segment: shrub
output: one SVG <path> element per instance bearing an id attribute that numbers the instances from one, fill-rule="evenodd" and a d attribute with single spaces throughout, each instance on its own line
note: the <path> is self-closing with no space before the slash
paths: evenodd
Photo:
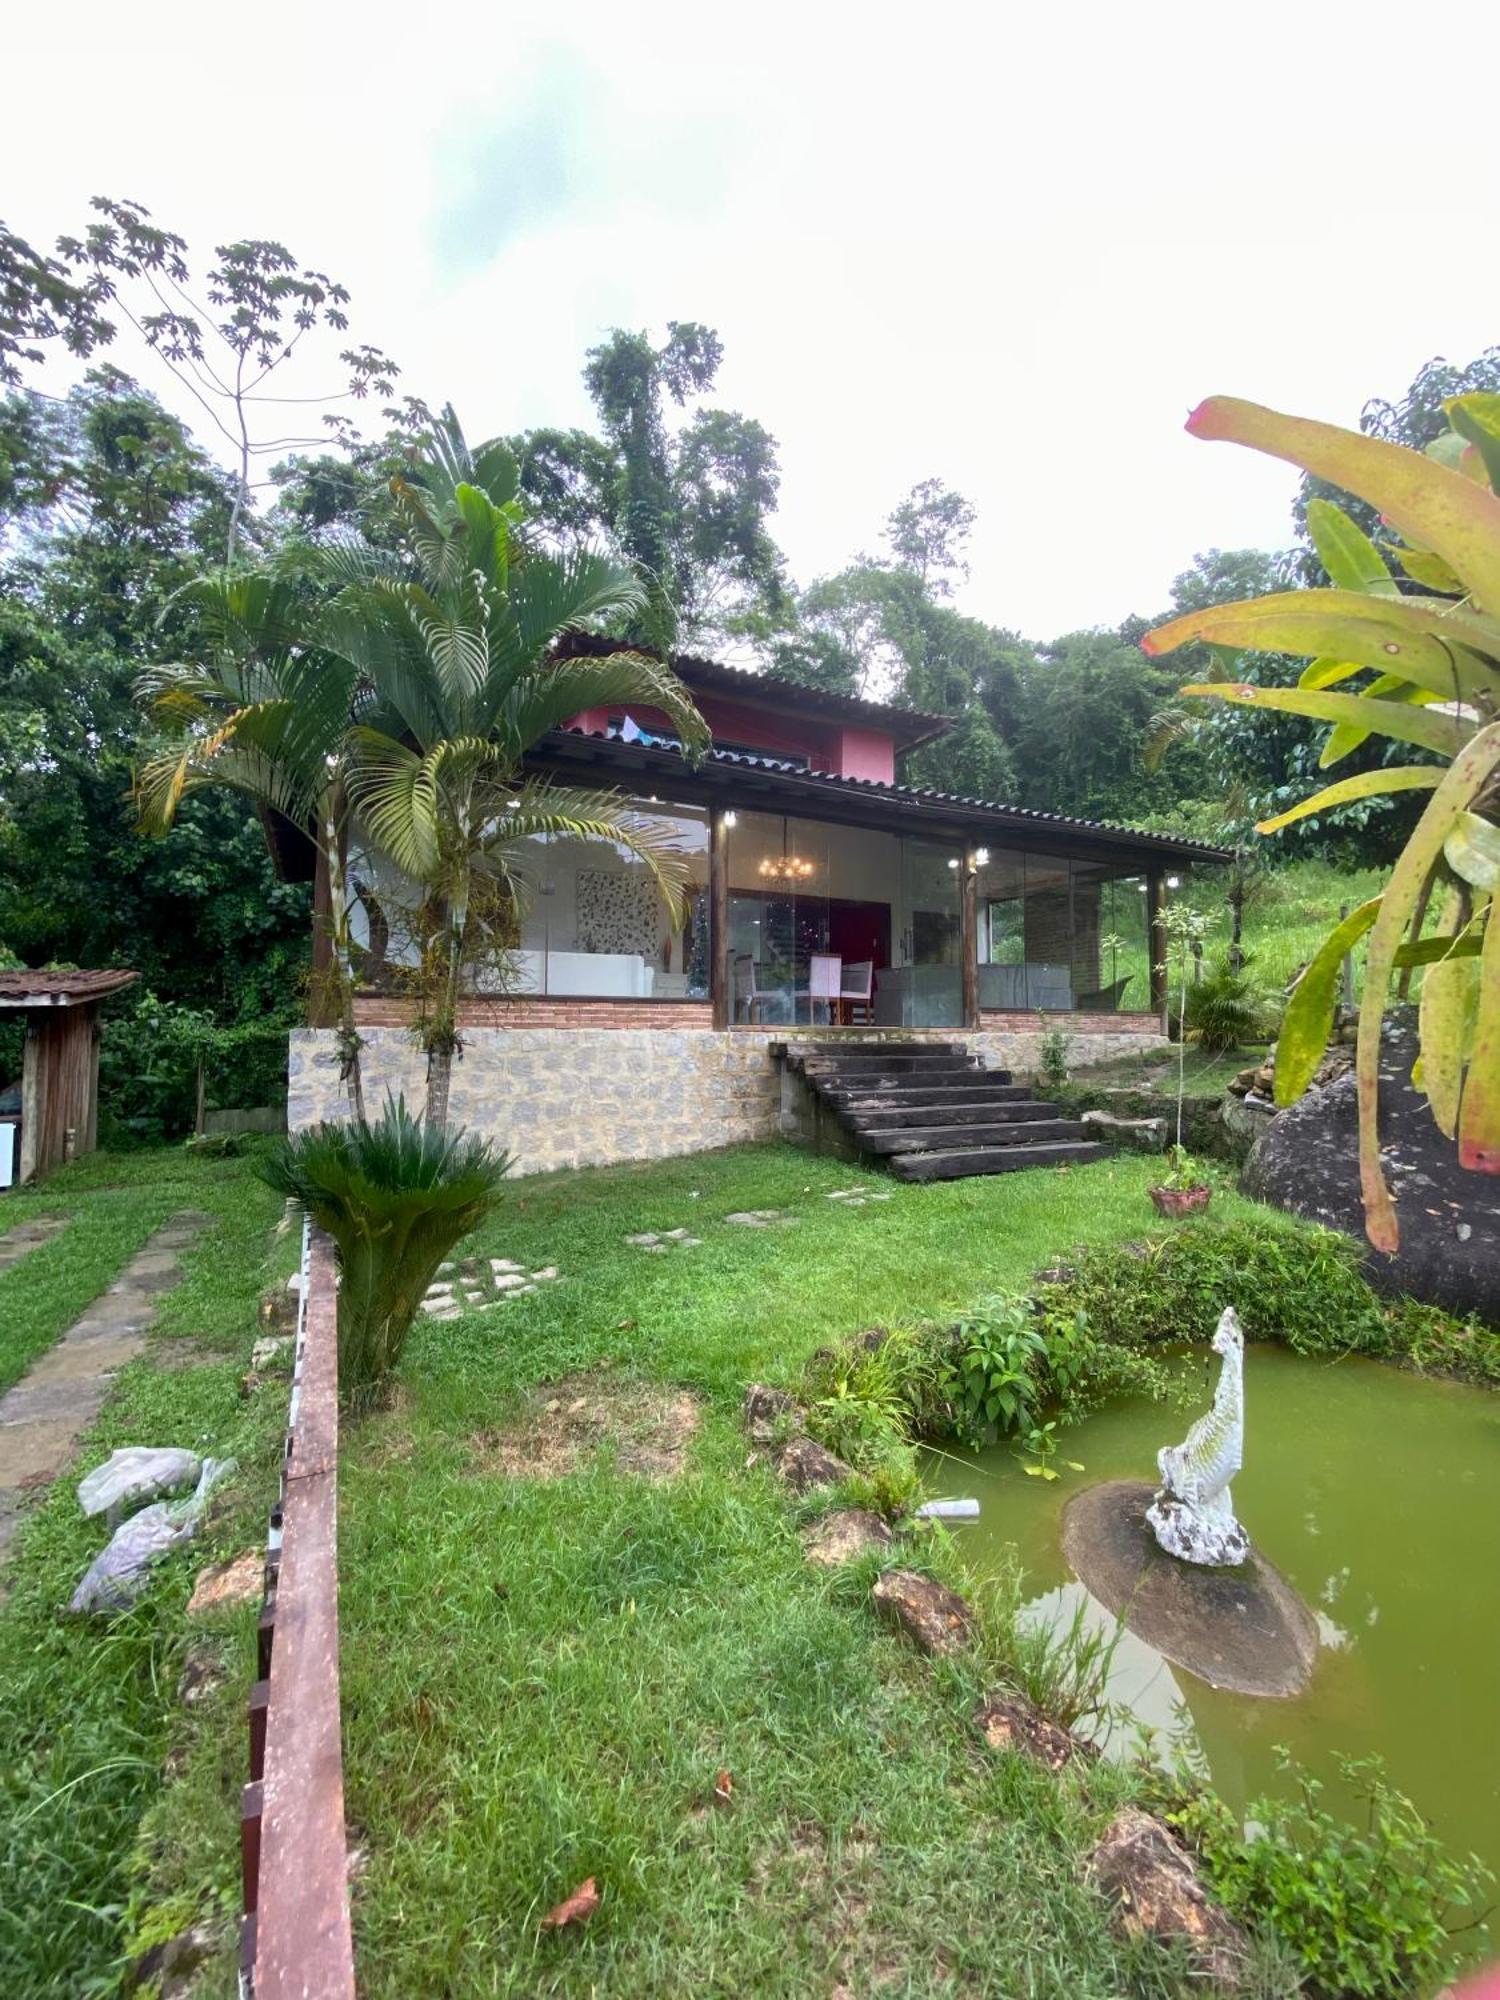
<path id="1" fill-rule="evenodd" d="M 1069 1037 L 1059 1028 L 1053 1027 L 1042 1035 L 1039 1050 L 1039 1067 L 1042 1080 L 1047 1086 L 1057 1088 L 1067 1084 L 1069 1077 L 1068 1059 L 1070 1047 Z"/>
<path id="2" fill-rule="evenodd" d="M 1188 986 L 1185 1002 L 1185 1032 L 1205 1053 L 1224 1054 L 1259 1038 L 1264 1031 L 1263 1014 L 1247 971 L 1233 971 L 1225 957 L 1213 961 L 1197 980 Z"/>
<path id="3" fill-rule="evenodd" d="M 1171 1235 L 1136 1246 L 1085 1251 L 1074 1277 L 1044 1294 L 1052 1308 L 1083 1309 L 1099 1339 L 1130 1344 L 1203 1337 L 1225 1307 L 1233 1304 L 1243 1320 L 1247 1339 L 1280 1341 L 1303 1353 L 1380 1348 L 1387 1332 L 1380 1302 L 1360 1274 L 1358 1246 L 1335 1232 L 1260 1216 L 1253 1221 L 1223 1224 L 1211 1219 L 1181 1224 Z"/>
<path id="4" fill-rule="evenodd" d="M 339 1256 L 338 1356 L 340 1389 L 355 1405 L 370 1402 L 398 1360 L 421 1301 L 443 1257 L 496 1206 L 510 1157 L 477 1138 L 448 1134 L 414 1118 L 402 1100 L 388 1100 L 380 1120 L 319 1124 L 281 1143 L 256 1169 L 274 1190 L 297 1201 L 334 1240 Z"/>
<path id="5" fill-rule="evenodd" d="M 1319 1782 L 1300 1773 L 1295 1798 L 1256 1800 L 1247 1810 L 1256 1835 L 1250 1838 L 1222 1799 L 1203 1789 L 1167 1804 L 1165 1816 L 1201 1854 L 1212 1887 L 1233 1915 L 1272 1928 L 1296 1952 L 1316 1992 L 1328 1996 L 1395 1996 L 1434 1992 L 1456 1971 L 1461 1955 L 1453 1941 L 1455 1917 L 1467 1928 L 1482 1916 L 1482 1900 L 1493 1878 L 1474 1860 L 1459 1862 L 1448 1856 L 1409 1800 L 1386 1783 L 1379 1760 L 1340 1760 L 1342 1775 L 1368 1807 L 1365 1831 L 1322 1809 Z"/>

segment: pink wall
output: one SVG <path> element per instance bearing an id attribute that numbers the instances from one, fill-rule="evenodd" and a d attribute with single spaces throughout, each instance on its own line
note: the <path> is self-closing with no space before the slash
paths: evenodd
<path id="1" fill-rule="evenodd" d="M 769 710 L 705 693 L 697 702 L 720 746 L 743 746 L 768 753 L 806 755 L 817 770 L 889 784 L 895 779 L 895 751 L 892 736 L 877 729 L 850 726 Z M 671 732 L 670 721 L 660 711 L 632 707 L 629 712 L 643 729 Z M 597 708 L 574 717 L 570 725 L 594 733 L 606 731 L 610 711 Z"/>

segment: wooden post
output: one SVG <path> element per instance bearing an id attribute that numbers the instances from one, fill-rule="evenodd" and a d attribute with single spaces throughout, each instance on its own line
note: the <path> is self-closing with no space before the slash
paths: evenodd
<path id="1" fill-rule="evenodd" d="M 960 946 L 962 1018 L 965 1029 L 976 1029 L 980 1026 L 979 1011 L 977 887 L 977 871 L 970 853 L 965 852 L 961 874 Z"/>
<path id="2" fill-rule="evenodd" d="M 728 935 L 728 833 L 724 813 L 715 810 L 710 821 L 710 874 L 709 917 L 710 986 L 713 1025 L 716 1030 L 726 1030 L 730 1024 L 731 995 L 727 959 Z"/>
<path id="3" fill-rule="evenodd" d="M 1165 910 L 1165 882 L 1162 872 L 1154 870 L 1148 875 L 1148 928 L 1150 959 L 1150 1008 L 1162 1017 L 1164 1032 L 1169 999 L 1169 969 L 1167 963 L 1167 938 L 1163 919 Z"/>
<path id="4" fill-rule="evenodd" d="M 1341 962 L 1341 988 L 1342 1004 L 1346 1013 L 1353 1014 L 1355 1010 L 1354 972 L 1352 954 L 1346 951 Z M 1341 924 L 1349 915 L 1348 904 L 1341 904 L 1339 914 Z"/>
<path id="5" fill-rule="evenodd" d="M 320 826 L 318 830 L 313 890 L 311 975 L 309 993 L 308 1024 L 313 1027 L 337 1025 L 337 1009 L 332 1000 L 334 965 L 331 884 L 327 848 Z"/>
<path id="6" fill-rule="evenodd" d="M 205 1129 L 205 1059 L 200 1050 L 196 1065 L 195 1112 L 195 1136 L 203 1137 Z"/>

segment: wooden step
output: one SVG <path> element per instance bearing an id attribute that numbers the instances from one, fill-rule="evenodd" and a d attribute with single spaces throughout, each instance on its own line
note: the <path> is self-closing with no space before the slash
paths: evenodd
<path id="1" fill-rule="evenodd" d="M 1019 1085 L 978 1085 L 967 1088 L 934 1087 L 924 1088 L 825 1090 L 819 1094 L 848 1115 L 924 1113 L 946 1107 L 988 1109 L 1035 1102 L 1027 1088 Z"/>
<path id="2" fill-rule="evenodd" d="M 1085 1128 L 1077 1120 L 1053 1118 L 1004 1124 L 906 1126 L 875 1131 L 859 1130 L 858 1136 L 863 1147 L 874 1153 L 895 1156 L 916 1150 L 928 1152 L 986 1150 L 991 1147 L 1035 1147 L 1056 1142 L 1079 1142 L 1085 1139 Z"/>
<path id="3" fill-rule="evenodd" d="M 1054 1104 L 1020 1100 L 1002 1100 L 971 1104 L 963 1102 L 863 1107 L 839 1107 L 841 1118 L 852 1129 L 860 1133 L 882 1131 L 918 1126 L 950 1126 L 959 1130 L 974 1124 L 1021 1125 L 1037 1121 L 1053 1121 L 1063 1115 Z"/>
<path id="4" fill-rule="evenodd" d="M 1107 1156 L 1110 1149 L 1094 1142 L 1063 1141 L 1029 1145 L 1007 1145 L 955 1151 L 897 1154 L 890 1161 L 892 1172 L 899 1179 L 909 1182 L 927 1182 L 1089 1162 Z"/>

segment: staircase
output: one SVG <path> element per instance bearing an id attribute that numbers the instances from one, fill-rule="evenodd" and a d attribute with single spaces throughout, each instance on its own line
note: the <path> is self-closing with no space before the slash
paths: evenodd
<path id="1" fill-rule="evenodd" d="M 789 1041 L 783 1049 L 787 1067 L 800 1074 L 820 1105 L 831 1111 L 859 1151 L 887 1164 L 897 1178 L 907 1181 L 934 1181 L 1094 1160 L 1108 1149 L 1085 1138 L 1082 1123 L 1055 1115 L 1055 1107 L 1032 1098 L 1026 1086 L 1012 1083 L 1009 1072 L 984 1070 L 960 1043 L 888 1040 L 840 1041 Z"/>

